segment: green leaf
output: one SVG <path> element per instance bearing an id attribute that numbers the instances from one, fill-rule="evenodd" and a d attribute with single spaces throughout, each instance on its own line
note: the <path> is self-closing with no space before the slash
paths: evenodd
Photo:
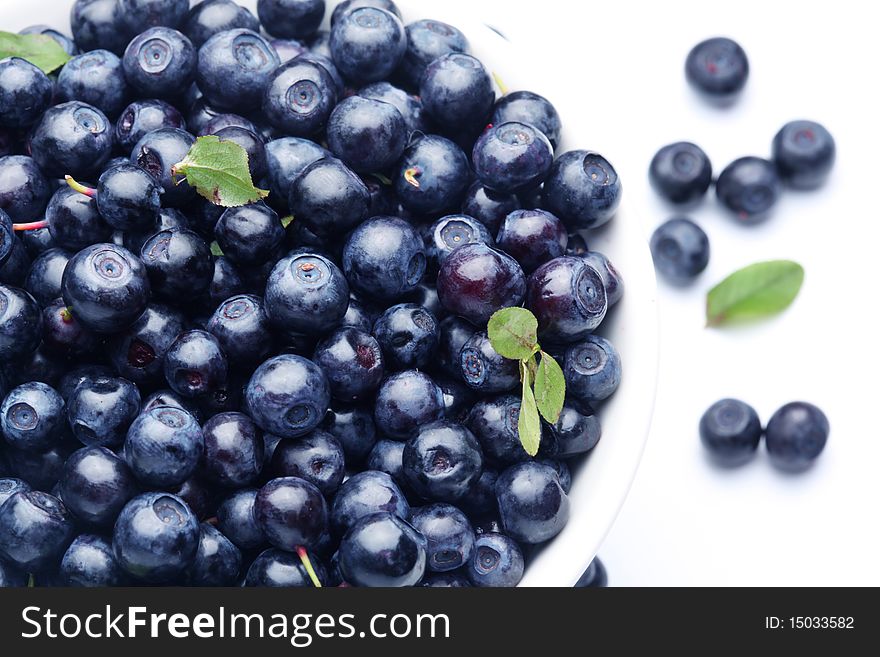
<path id="1" fill-rule="evenodd" d="M 523 384 L 521 405 L 518 420 L 518 433 L 524 449 L 531 456 L 535 456 L 539 450 L 541 433 L 540 419 L 535 398 L 530 383 L 530 376 L 527 367 L 521 361 L 520 366 Z"/>
<path id="2" fill-rule="evenodd" d="M 564 403 L 566 387 L 563 372 L 561 368 L 554 358 L 545 352 L 540 351 L 541 358 L 535 378 L 534 390 L 537 407 L 544 419 L 551 424 L 555 423 L 558 419 Z"/>
<path id="3" fill-rule="evenodd" d="M 756 263 L 736 271 L 710 290 L 707 296 L 706 315 L 708 326 L 720 326 L 740 321 L 757 319 L 777 313 L 788 307 L 797 296 L 804 279 L 804 268 L 796 262 L 785 260 L 776 260 Z"/>
<path id="4" fill-rule="evenodd" d="M 28 61 L 48 74 L 62 66 L 71 58 L 64 50 L 59 43 L 50 37 L 42 34 L 16 34 L 0 30 L 0 59 L 8 57 L 18 57 Z"/>
<path id="5" fill-rule="evenodd" d="M 172 166 L 172 175 L 176 177 L 181 176 L 205 198 L 216 205 L 226 207 L 237 207 L 258 201 L 266 197 L 270 192 L 254 187 L 248 166 L 248 154 L 242 147 L 232 141 L 222 140 L 213 134 L 197 138 L 184 160 Z"/>
<path id="6" fill-rule="evenodd" d="M 294 220 L 294 216 L 292 214 L 284 217 L 281 220 L 282 225 L 284 229 L 287 229 L 289 226 Z"/>
<path id="7" fill-rule="evenodd" d="M 499 355 L 509 359 L 521 360 L 528 358 L 537 351 L 537 320 L 531 312 L 523 308 L 515 307 L 508 307 L 494 313 L 489 320 L 487 328 L 488 337 L 492 346 Z"/>
<path id="8" fill-rule="evenodd" d="M 221 248 L 218 243 L 215 241 L 210 244 L 210 249 L 213 256 L 218 257 L 223 256 L 224 254 Z"/>

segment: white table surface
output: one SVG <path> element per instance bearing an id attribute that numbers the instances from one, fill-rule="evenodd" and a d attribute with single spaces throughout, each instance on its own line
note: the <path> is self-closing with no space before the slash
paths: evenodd
<path id="1" fill-rule="evenodd" d="M 621 172 L 628 218 L 641 217 L 647 234 L 674 211 L 650 192 L 645 173 L 655 149 L 676 140 L 693 140 L 707 151 L 717 172 L 740 155 L 768 156 L 772 137 L 786 120 L 808 118 L 823 122 L 836 137 L 839 160 L 829 183 L 821 192 L 784 194 L 774 216 L 762 226 L 738 226 L 721 211 L 713 196 L 690 214 L 709 234 L 712 252 L 709 267 L 693 286 L 683 290 L 660 284 L 661 370 L 654 424 L 638 476 L 617 522 L 600 551 L 614 585 L 880 585 L 880 407 L 880 341 L 878 337 L 880 217 L 877 200 L 879 139 L 878 132 L 876 12 L 863 3 L 775 2 L 746 1 L 723 5 L 695 1 L 578 3 L 550 0 L 541 3 L 483 0 L 473 9 L 546 62 L 546 72 L 561 83 L 557 102 L 565 122 L 585 121 L 595 126 L 593 142 L 582 146 L 601 150 Z M 740 397 L 755 406 L 764 422 L 781 404 L 798 399 L 811 401 L 826 411 L 832 427 L 827 449 L 811 472 L 789 476 L 772 468 L 763 450 L 747 466 L 727 472 L 709 464 L 696 434 L 699 417 L 707 405 L 724 396 Z M 753 261 L 792 258 L 804 264 L 807 276 L 800 297 L 784 315 L 753 327 L 722 331 L 703 328 L 705 292 L 730 272 Z M 723 111 L 705 105 L 687 88 L 682 69 L 688 49 L 701 39 L 724 34 L 741 42 L 751 61 L 751 77 L 737 106 Z"/>
<path id="2" fill-rule="evenodd" d="M 703 146 L 718 170 L 740 155 L 767 155 L 774 132 L 788 119 L 809 118 L 824 122 L 838 141 L 838 164 L 827 187 L 816 193 L 786 193 L 770 221 L 758 227 L 740 227 L 722 213 L 712 197 L 691 214 L 708 232 L 713 252 L 709 267 L 690 289 L 660 286 L 662 362 L 655 420 L 641 468 L 624 509 L 600 552 L 614 585 L 880 585 L 880 475 L 880 414 L 878 410 L 880 351 L 878 335 L 880 220 L 877 199 L 880 140 L 878 132 L 876 12 L 865 3 L 775 2 L 747 0 L 725 5 L 686 0 L 603 3 L 548 0 L 538 3 L 515 0 L 446 0 L 489 22 L 546 63 L 546 75 L 557 90 L 552 96 L 566 123 L 586 122 L 594 126 L 592 143 L 581 145 L 601 151 L 614 163 L 622 178 L 628 220 L 639 217 L 646 234 L 674 212 L 652 195 L 646 177 L 648 162 L 659 146 L 685 138 Z M 710 403 L 724 396 L 737 396 L 756 406 L 764 422 L 782 403 L 799 398 L 825 409 L 832 426 L 828 447 L 813 470 L 789 476 L 772 468 L 763 452 L 747 466 L 728 472 L 706 462 L 696 430 L 700 415 Z M 756 326 L 722 331 L 702 328 L 705 290 L 735 269 L 755 261 L 791 257 L 806 266 L 806 280 L 800 297 L 784 315 Z M 682 72 L 686 53 L 699 39 L 722 34 L 738 39 L 749 55 L 752 72 L 744 95 L 735 107 L 722 111 L 705 105 L 686 86 Z"/>

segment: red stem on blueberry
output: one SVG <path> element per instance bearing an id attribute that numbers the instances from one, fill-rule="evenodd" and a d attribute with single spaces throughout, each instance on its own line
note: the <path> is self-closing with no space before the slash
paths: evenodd
<path id="1" fill-rule="evenodd" d="M 96 189 L 84 185 L 78 182 L 70 175 L 65 175 L 65 180 L 70 188 L 93 199 L 96 194 Z"/>
<path id="2" fill-rule="evenodd" d="M 314 569 L 305 547 L 301 546 L 297 546 L 296 551 L 312 582 L 315 588 L 321 588 L 322 586 L 320 581 Z"/>
<path id="3" fill-rule="evenodd" d="M 22 223 L 17 223 L 13 224 L 13 230 L 16 232 L 28 231 L 33 230 L 37 230 L 48 227 L 48 220 L 43 220 L 34 222 Z"/>
<path id="4" fill-rule="evenodd" d="M 422 171 L 420 167 L 412 167 L 404 170 L 404 178 L 408 183 L 416 188 L 420 188 L 420 184 L 418 180 L 418 176 L 422 175 Z"/>

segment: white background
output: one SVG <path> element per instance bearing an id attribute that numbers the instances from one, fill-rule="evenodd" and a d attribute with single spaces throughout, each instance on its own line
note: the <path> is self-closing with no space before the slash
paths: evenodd
<path id="1" fill-rule="evenodd" d="M 880 340 L 878 336 L 880 245 L 877 72 L 880 65 L 875 12 L 856 2 L 621 2 L 519 2 L 485 0 L 464 3 L 540 59 L 545 75 L 559 82 L 555 99 L 565 122 L 592 125 L 592 142 L 578 146 L 600 149 L 615 165 L 622 177 L 627 220 L 643 220 L 646 235 L 675 211 L 654 197 L 645 178 L 649 161 L 658 147 L 676 140 L 693 140 L 707 151 L 717 171 L 740 155 L 768 156 L 773 134 L 788 119 L 807 118 L 823 122 L 836 137 L 839 161 L 828 185 L 817 193 L 786 193 L 772 218 L 761 226 L 739 226 L 723 213 L 712 196 L 690 214 L 708 233 L 713 254 L 708 268 L 692 287 L 682 290 L 660 283 L 661 374 L 653 428 L 635 484 L 616 524 L 599 553 L 608 568 L 612 585 L 880 585 Z M 797 399 L 812 401 L 826 411 L 832 427 L 828 446 L 814 469 L 797 476 L 775 471 L 762 450 L 754 461 L 737 470 L 720 470 L 705 459 L 697 433 L 698 418 L 708 405 L 725 395 L 739 397 L 755 406 L 764 421 L 783 403 Z M 801 295 L 785 314 L 758 326 L 722 331 L 703 328 L 705 291 L 733 270 L 757 260 L 792 258 L 804 264 L 806 277 Z M 703 104 L 685 84 L 682 64 L 690 47 L 705 37 L 727 35 L 741 42 L 751 60 L 751 75 L 744 95 L 736 106 L 723 111 Z"/>
<path id="2" fill-rule="evenodd" d="M 641 221 L 646 235 L 675 210 L 660 203 L 647 186 L 646 171 L 652 154 L 663 144 L 687 138 L 705 148 L 718 171 L 738 155 L 768 155 L 772 136 L 787 119 L 810 118 L 826 124 L 838 142 L 838 164 L 827 187 L 817 193 L 786 193 L 771 220 L 757 227 L 740 226 L 721 212 L 712 196 L 690 215 L 709 233 L 713 254 L 707 271 L 687 290 L 660 285 L 662 363 L 655 420 L 640 472 L 619 519 L 600 552 L 614 585 L 880 585 L 880 383 L 880 350 L 877 323 L 880 300 L 880 215 L 877 190 L 880 185 L 877 88 L 880 63 L 874 13 L 865 2 L 755 2 L 718 3 L 676 0 L 657 2 L 597 2 L 494 0 L 445 0 L 445 4 L 496 26 L 531 55 L 543 89 L 549 89 L 565 123 L 587 125 L 592 142 L 578 145 L 599 150 L 614 163 L 623 180 L 626 221 Z M 774 471 L 763 452 L 748 466 L 730 471 L 718 469 L 705 460 L 695 428 L 702 412 L 712 401 L 725 396 L 739 397 L 754 405 L 764 421 L 787 400 L 806 399 L 826 410 L 832 429 L 827 449 L 813 470 L 796 476 Z M 754 261 L 790 257 L 806 266 L 806 280 L 800 297 L 786 314 L 753 327 L 719 331 L 702 328 L 705 291 L 733 270 Z M 748 51 L 752 70 L 745 94 L 733 109 L 719 110 L 705 105 L 685 86 L 683 61 L 692 44 L 714 35 L 732 36 Z"/>

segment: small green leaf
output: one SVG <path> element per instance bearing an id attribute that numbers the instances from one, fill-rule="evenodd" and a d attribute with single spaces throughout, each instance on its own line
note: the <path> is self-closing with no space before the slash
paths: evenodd
<path id="1" fill-rule="evenodd" d="M 797 296 L 804 279 L 804 268 L 796 262 L 785 260 L 776 260 L 756 263 L 736 271 L 710 290 L 707 296 L 706 315 L 708 326 L 718 326 L 746 320 L 757 319 L 780 312 L 789 306 Z"/>
<path id="2" fill-rule="evenodd" d="M 210 249 L 213 256 L 218 257 L 223 256 L 224 254 L 221 248 L 218 243 L 215 241 L 210 244 Z"/>
<path id="3" fill-rule="evenodd" d="M 499 355 L 509 359 L 521 360 L 529 357 L 537 351 L 537 320 L 531 312 L 523 308 L 515 307 L 508 307 L 494 313 L 489 320 L 487 328 L 488 337 L 492 346 Z"/>
<path id="4" fill-rule="evenodd" d="M 282 225 L 284 229 L 287 229 L 289 226 L 294 220 L 294 216 L 292 214 L 284 217 L 281 220 Z"/>
<path id="5" fill-rule="evenodd" d="M 71 58 L 65 51 L 60 44 L 50 37 L 42 34 L 16 34 L 0 30 L 0 59 L 8 57 L 18 57 L 28 61 L 48 74 L 62 66 Z"/>
<path id="6" fill-rule="evenodd" d="M 28 588 L 32 588 L 35 587 L 35 579 L 33 574 L 29 573 L 27 585 Z"/>
<path id="7" fill-rule="evenodd" d="M 172 175 L 176 177 L 185 177 L 187 183 L 196 189 L 199 194 L 216 205 L 226 207 L 237 207 L 258 201 L 268 196 L 269 192 L 255 187 L 249 171 L 247 152 L 235 142 L 222 140 L 213 134 L 197 138 L 184 160 L 172 166 Z"/>
<path id="8" fill-rule="evenodd" d="M 540 351 L 541 358 L 535 378 L 534 391 L 538 410 L 547 422 L 553 424 L 558 420 L 564 403 L 566 389 L 563 371 L 553 357 L 545 352 Z"/>
<path id="9" fill-rule="evenodd" d="M 540 419 L 535 399 L 530 383 L 528 368 L 521 362 L 520 366 L 523 384 L 521 405 L 518 420 L 518 433 L 524 449 L 531 456 L 535 456 L 539 450 L 541 433 Z"/>

